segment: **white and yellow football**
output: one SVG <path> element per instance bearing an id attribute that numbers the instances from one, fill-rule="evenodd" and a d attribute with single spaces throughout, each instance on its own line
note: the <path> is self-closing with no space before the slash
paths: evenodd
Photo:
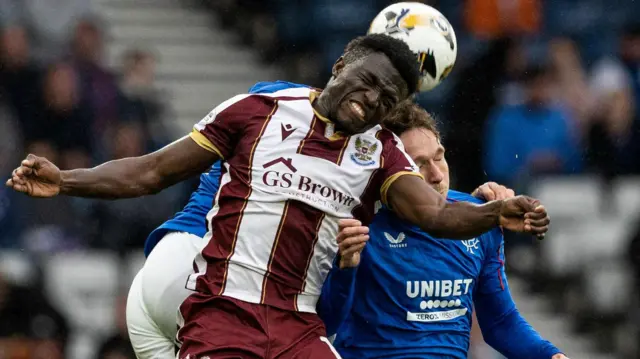
<path id="1" fill-rule="evenodd" d="M 425 4 L 414 2 L 400 2 L 389 6 L 380 12 L 373 20 L 368 33 L 375 33 L 386 34 L 402 40 L 408 44 L 412 51 L 418 54 L 418 60 L 420 64 L 421 78 L 418 91 L 428 91 L 436 87 L 449 74 L 453 67 L 457 56 L 457 43 L 454 31 L 448 20 L 436 9 Z"/>

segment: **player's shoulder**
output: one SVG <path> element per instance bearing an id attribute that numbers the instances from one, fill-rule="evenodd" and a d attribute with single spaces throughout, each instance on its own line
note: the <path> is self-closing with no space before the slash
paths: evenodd
<path id="1" fill-rule="evenodd" d="M 447 194 L 447 198 L 449 201 L 458 202 L 468 202 L 477 204 L 481 204 L 484 203 L 484 200 L 475 197 L 470 194 L 454 190 L 449 190 Z"/>
<path id="2" fill-rule="evenodd" d="M 309 100 L 311 93 L 315 91 L 314 89 L 306 87 L 299 87 L 297 88 L 287 88 L 279 90 L 274 92 L 268 93 L 264 93 L 252 94 L 255 96 L 261 96 L 274 99 L 279 101 L 296 100 Z"/>
<path id="3" fill-rule="evenodd" d="M 309 85 L 295 83 L 286 81 L 276 80 L 278 81 L 267 81 L 259 82 L 255 84 L 249 89 L 249 93 L 256 94 L 272 94 L 279 91 L 285 90 L 305 88 L 307 89 L 311 89 Z"/>
<path id="4" fill-rule="evenodd" d="M 369 135 L 374 137 L 382 143 L 383 147 L 387 147 L 391 146 L 400 148 L 400 149 L 404 150 L 404 147 L 400 138 L 391 131 L 379 125 L 378 124 L 364 133 L 365 135 Z"/>
<path id="5" fill-rule="evenodd" d="M 250 95 L 269 98 L 280 101 L 293 100 L 302 100 L 309 99 L 313 91 L 314 92 L 320 92 L 320 90 L 315 89 L 307 85 L 283 81 L 273 81 L 271 82 L 259 82 L 252 86 L 249 90 Z"/>
<path id="6" fill-rule="evenodd" d="M 212 112 L 219 113 L 228 109 L 235 109 L 246 112 L 260 109 L 266 105 L 272 105 L 279 101 L 304 100 L 309 99 L 311 94 L 316 89 L 303 85 L 288 83 L 286 85 L 279 83 L 258 83 L 252 87 L 248 93 L 238 94 L 228 99 L 217 106 Z"/>

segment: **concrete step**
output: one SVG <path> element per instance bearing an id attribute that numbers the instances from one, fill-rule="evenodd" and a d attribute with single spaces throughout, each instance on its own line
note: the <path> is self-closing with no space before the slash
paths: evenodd
<path id="1" fill-rule="evenodd" d="M 231 36 L 223 33 L 216 32 L 206 25 L 193 25 L 189 24 L 175 25 L 170 24 L 165 26 L 161 24 L 152 26 L 147 24 L 129 24 L 116 26 L 109 29 L 109 37 L 113 43 L 118 41 L 145 43 L 153 46 L 161 44 L 206 44 L 214 46 L 230 45 Z"/>
<path id="2" fill-rule="evenodd" d="M 188 79 L 206 78 L 215 81 L 223 79 L 230 80 L 234 80 L 235 79 L 248 81 L 256 76 L 251 73 L 251 68 L 244 64 L 234 65 L 236 64 L 229 64 L 225 66 L 204 63 L 192 64 L 183 64 L 179 65 L 175 64 L 166 64 L 161 62 L 157 67 L 157 73 L 160 77 L 165 76 Z"/>
<path id="3" fill-rule="evenodd" d="M 235 34 L 219 30 L 213 16 L 197 7 L 193 7 L 193 2 L 188 0 L 91 0 L 110 26 L 107 38 L 108 63 L 117 68 L 121 65 L 121 56 L 126 49 L 133 48 L 148 49 L 158 55 L 159 60 L 156 70 L 157 87 L 167 92 L 174 118 L 167 118 L 168 125 L 181 131 L 175 135 L 180 136 L 190 131 L 193 125 L 220 103 L 235 95 L 246 92 L 255 82 L 280 79 L 280 70 L 274 67 L 268 67 L 257 62 L 251 49 L 237 48 Z"/>
<path id="4" fill-rule="evenodd" d="M 92 3 L 101 11 L 106 8 L 139 8 L 143 7 L 148 8 L 169 8 L 182 7 L 181 0 L 91 0 Z"/>
<path id="5" fill-rule="evenodd" d="M 248 49 L 231 48 L 224 46 L 213 46 L 206 44 L 172 43 L 167 44 L 159 44 L 150 49 L 158 56 L 159 62 L 166 64 L 220 63 L 224 64 L 228 63 L 245 64 L 248 66 L 255 66 L 254 54 Z M 107 44 L 110 59 L 115 60 L 113 63 L 118 63 L 123 53 L 130 48 L 146 48 L 145 44 L 140 44 L 136 41 L 118 41 Z"/>
<path id="6" fill-rule="evenodd" d="M 169 25 L 180 26 L 185 24 L 203 26 L 215 26 L 215 19 L 205 12 L 195 12 L 180 8 L 178 5 L 172 8 L 163 8 L 139 7 L 135 8 L 113 7 L 105 7 L 102 13 L 109 21 L 112 26 L 131 24 L 144 24 L 168 26 Z"/>

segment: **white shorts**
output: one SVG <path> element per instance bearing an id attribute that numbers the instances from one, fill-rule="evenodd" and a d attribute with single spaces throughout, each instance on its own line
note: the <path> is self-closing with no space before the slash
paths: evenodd
<path id="1" fill-rule="evenodd" d="M 153 250 L 132 283 L 128 296 L 126 313 L 129 336 L 138 359 L 175 359 L 175 353 L 178 313 L 179 306 L 193 292 L 185 288 L 188 276 L 193 273 L 193 261 L 204 245 L 204 240 L 200 237 L 182 232 L 171 232 L 166 234 Z"/>

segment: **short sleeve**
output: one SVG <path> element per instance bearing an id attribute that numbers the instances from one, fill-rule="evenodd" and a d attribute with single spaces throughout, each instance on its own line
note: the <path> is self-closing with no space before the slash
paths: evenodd
<path id="1" fill-rule="evenodd" d="M 489 294 L 506 290 L 507 282 L 505 268 L 504 239 L 500 229 L 495 229 L 483 236 L 487 236 L 481 239 L 484 241 L 489 241 L 489 245 L 485 251 L 485 257 L 479 280 L 478 291 L 483 294 Z"/>
<path id="2" fill-rule="evenodd" d="M 245 94 L 236 96 L 222 103 L 214 109 L 195 125 L 190 135 L 193 140 L 202 147 L 219 155 L 221 159 L 229 158 L 233 153 L 235 148 L 243 133 L 252 120 L 263 120 L 272 112 L 275 107 L 275 100 L 265 97 Z"/>
<path id="3" fill-rule="evenodd" d="M 381 175 L 382 185 L 380 191 L 380 197 L 383 204 L 388 206 L 387 199 L 387 192 L 394 181 L 404 175 L 410 175 L 417 176 L 423 179 L 425 178 L 419 173 L 418 168 L 410 157 L 405 153 L 404 148 L 399 138 L 389 131 L 383 130 L 378 133 L 378 137 L 381 141 L 383 145 L 380 176 Z"/>

